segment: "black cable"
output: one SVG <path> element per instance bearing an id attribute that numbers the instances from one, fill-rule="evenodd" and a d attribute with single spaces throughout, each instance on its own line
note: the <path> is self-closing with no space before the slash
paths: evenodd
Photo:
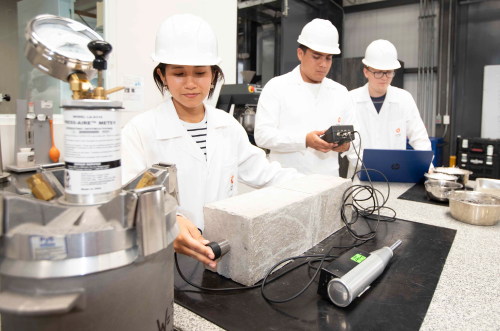
<path id="1" fill-rule="evenodd" d="M 306 256 L 299 256 L 285 259 L 279 262 L 272 267 L 267 273 L 262 282 L 261 287 L 261 293 L 265 300 L 274 303 L 283 303 L 291 301 L 303 294 L 309 287 L 313 282 L 320 270 L 324 262 L 333 248 L 339 248 L 337 249 L 353 248 L 361 245 L 365 243 L 364 242 L 346 246 L 333 246 L 324 254 L 320 255 L 322 259 L 311 260 L 314 261 L 320 261 L 320 265 L 318 266 L 314 275 L 311 279 L 308 284 L 303 287 L 301 291 L 292 296 L 285 299 L 280 300 L 272 299 L 267 296 L 264 291 L 265 286 L 270 282 L 266 282 L 267 278 L 273 271 L 275 269 L 282 264 L 290 260 L 304 257 Z M 307 261 L 301 264 L 302 265 L 308 263 L 311 261 Z"/>
<path id="2" fill-rule="evenodd" d="M 219 289 L 215 288 L 208 288 L 197 285 L 193 283 L 186 278 L 181 271 L 179 266 L 177 257 L 177 253 L 174 253 L 175 264 L 178 272 L 181 278 L 188 284 L 194 287 L 204 291 L 216 291 L 220 292 L 229 291 L 234 291 L 249 290 L 261 287 L 262 286 L 260 283 L 252 286 L 246 286 L 231 288 L 223 288 Z M 304 258 L 316 258 L 301 263 L 286 271 L 265 283 L 266 285 L 272 282 L 296 269 L 310 262 L 316 262 L 321 261 L 321 258 L 325 255 L 321 254 L 322 255 L 307 255 L 297 256 L 291 257 L 286 259 L 274 266 L 266 276 L 267 278 L 271 272 L 278 266 L 283 263 L 289 260 Z M 332 247 L 335 248 L 351 248 L 351 245 L 346 247 Z M 329 257 L 338 257 L 330 255 Z M 263 279 L 263 283 L 267 279 Z"/>
<path id="3" fill-rule="evenodd" d="M 346 190 L 343 195 L 343 203 L 341 209 L 341 217 L 345 224 L 348 231 L 354 239 L 361 241 L 361 243 L 352 245 L 348 248 L 359 246 L 370 240 L 374 239 L 381 219 L 380 210 L 384 208 L 390 194 L 390 187 L 389 182 L 383 173 L 374 169 L 367 169 L 360 156 L 361 146 L 361 136 L 358 131 L 354 131 L 358 134 L 360 141 L 358 152 L 354 145 L 354 150 L 357 156 L 356 170 L 360 160 L 362 165 L 362 170 L 356 171 L 352 178 L 359 172 L 364 171 L 366 172 L 370 185 L 353 185 Z M 261 285 L 261 292 L 263 297 L 268 301 L 274 303 L 284 303 L 293 300 L 305 292 L 313 282 L 320 271 L 322 266 L 333 248 L 340 248 L 333 246 L 322 257 L 314 275 L 308 283 L 297 293 L 290 297 L 279 300 L 270 298 L 265 294 L 264 290 L 267 278 L 272 272 L 276 268 L 280 265 L 294 258 L 284 259 L 271 268 L 265 276 Z M 359 235 L 350 227 L 358 220 L 359 216 L 370 218 L 377 211 L 377 224 L 375 229 L 367 233 Z M 381 174 L 384 178 L 388 186 L 388 193 L 387 198 L 378 190 L 374 188 L 370 177 L 368 171 L 375 171 Z M 349 222 L 345 214 L 347 206 L 352 206 L 356 213 L 356 217 L 354 221 Z M 365 201 L 373 199 L 373 207 L 366 208 L 359 205 L 358 201 Z M 356 200 L 356 196 L 366 189 L 371 194 L 368 198 Z M 379 205 L 377 192 L 383 197 L 383 204 Z M 352 195 L 353 203 L 347 203 Z M 394 211 L 394 217 L 385 220 L 390 220 L 396 217 Z M 353 140 L 350 133 L 351 142 Z M 309 267 L 311 262 L 308 261 Z"/>
<path id="4" fill-rule="evenodd" d="M 361 135 L 355 130 L 353 134 L 357 133 L 360 140 L 358 151 L 354 146 L 354 151 L 357 156 L 357 161 L 355 171 L 351 179 L 354 180 L 355 176 L 361 172 L 365 171 L 370 185 L 353 185 L 346 190 L 343 195 L 343 203 L 341 209 L 341 218 L 350 234 L 356 239 L 365 242 L 374 238 L 375 238 L 380 221 L 393 221 L 396 214 L 394 210 L 385 206 L 390 196 L 390 185 L 385 175 L 378 170 L 366 168 L 365 164 L 360 156 L 362 141 Z M 356 223 L 360 216 L 369 219 L 376 220 L 377 222 L 375 229 L 363 234 L 359 234 L 351 228 L 352 224 Z M 387 197 L 384 196 L 380 190 L 374 188 L 368 171 L 374 171 L 381 174 L 387 183 L 388 191 Z M 388 209 L 394 212 L 394 216 L 383 219 L 379 212 L 383 209 Z M 346 207 L 348 207 L 351 206 L 355 215 L 354 220 L 348 221 L 348 217 L 346 214 Z M 373 200 L 373 207 L 364 207 L 359 204 L 360 202 L 369 200 Z M 366 191 L 370 194 L 367 198 L 357 199 L 357 197 L 360 193 Z M 382 204 L 379 203 L 378 194 L 384 199 Z M 360 161 L 361 163 L 361 170 L 357 171 L 357 166 Z M 371 215 L 377 214 L 376 219 Z M 349 137 L 353 140 L 351 135 L 349 132 Z M 349 203 L 349 199 L 353 199 L 351 203 Z"/>
<path id="5" fill-rule="evenodd" d="M 176 252 L 174 257 L 177 270 L 182 279 L 188 284 L 203 291 L 214 292 L 222 292 L 250 290 L 260 287 L 262 295 L 267 301 L 274 303 L 284 303 L 295 299 L 305 292 L 314 281 L 321 269 L 325 261 L 331 262 L 339 256 L 329 254 L 334 249 L 350 249 L 362 245 L 366 242 L 375 238 L 380 221 L 395 221 L 396 212 L 392 209 L 385 206 L 389 198 L 390 192 L 390 187 L 389 182 L 383 173 L 374 169 L 367 169 L 363 161 L 360 156 L 361 148 L 361 135 L 355 130 L 353 134 L 357 133 L 360 140 L 358 151 L 354 145 L 354 150 L 357 156 L 355 171 L 351 179 L 352 181 L 360 172 L 365 171 L 370 185 L 351 185 L 343 194 L 343 201 L 341 209 L 341 218 L 345 225 L 350 235 L 356 240 L 361 242 L 347 246 L 332 246 L 325 254 L 317 255 L 305 255 L 290 257 L 282 260 L 274 265 L 266 274 L 261 283 L 251 286 L 245 286 L 233 288 L 208 288 L 197 285 L 191 282 L 184 276 L 180 270 Z M 314 275 L 308 283 L 297 293 L 290 297 L 283 299 L 272 299 L 267 296 L 265 292 L 265 286 L 305 264 L 316 271 Z M 359 217 L 377 221 L 375 229 L 370 231 L 364 234 L 359 234 L 351 228 L 352 224 L 356 223 Z M 374 188 L 368 171 L 374 171 L 381 174 L 384 178 L 388 187 L 388 193 L 386 198 L 380 190 Z M 288 270 L 269 280 L 268 279 L 272 272 L 284 263 L 304 258 L 313 258 L 300 263 Z M 352 207 L 354 213 L 356 217 L 349 222 L 346 213 L 346 207 Z M 391 210 L 394 214 L 392 217 L 380 215 L 380 210 L 385 209 Z M 360 206 L 360 202 L 373 200 L 373 206 L 367 207 Z M 356 198 L 360 193 L 365 191 L 369 192 L 369 196 L 365 198 Z M 380 206 L 378 196 L 382 197 L 383 202 Z M 311 265 L 316 262 L 319 262 L 318 268 Z M 359 162 L 361 162 L 361 170 L 357 170 Z M 353 140 L 349 132 L 349 137 Z M 376 218 L 372 217 L 376 213 Z M 352 202 L 348 201 L 352 198 Z"/>
<path id="6" fill-rule="evenodd" d="M 320 262 L 320 260 L 309 260 L 308 263 L 309 268 L 314 269 L 314 270 L 318 269 L 318 267 L 314 267 L 313 264 L 315 262 Z M 326 262 L 330 262 L 334 261 L 333 257 L 336 258 L 340 257 L 337 255 L 333 255 L 335 256 L 329 255 L 325 260 Z"/>
<path id="7" fill-rule="evenodd" d="M 288 261 L 292 258 L 285 259 L 279 262 L 274 266 L 270 269 L 264 278 L 261 287 L 261 293 L 265 300 L 274 303 L 283 303 L 291 301 L 298 297 L 306 291 L 312 283 L 318 274 L 321 269 L 320 269 L 324 262 L 326 258 L 334 247 L 332 246 L 328 251 L 322 258 L 319 266 L 316 271 L 314 275 L 310 280 L 308 284 L 302 288 L 299 292 L 292 296 L 285 299 L 279 300 L 270 298 L 265 294 L 264 290 L 266 283 L 267 278 L 271 273 L 274 269 L 283 263 Z"/>

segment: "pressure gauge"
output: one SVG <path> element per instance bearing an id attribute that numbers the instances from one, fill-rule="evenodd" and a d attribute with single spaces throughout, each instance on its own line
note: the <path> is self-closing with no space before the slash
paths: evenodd
<path id="1" fill-rule="evenodd" d="M 25 55 L 32 64 L 43 72 L 53 77 L 61 80 L 67 82 L 70 75 L 76 72 L 82 72 L 86 74 L 89 80 L 93 79 L 97 72 L 92 66 L 94 56 L 87 47 L 88 43 L 95 40 L 103 40 L 100 35 L 88 27 L 78 22 L 71 19 L 46 14 L 37 16 L 28 23 L 25 33 L 27 41 L 25 51 Z"/>

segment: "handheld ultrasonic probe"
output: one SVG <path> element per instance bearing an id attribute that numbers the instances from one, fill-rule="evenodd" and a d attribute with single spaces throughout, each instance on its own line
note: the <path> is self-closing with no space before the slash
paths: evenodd
<path id="1" fill-rule="evenodd" d="M 230 249 L 230 245 L 229 241 L 225 240 L 221 240 L 220 242 L 211 242 L 204 246 L 207 246 L 211 248 L 214 253 L 214 259 L 212 260 L 216 260 L 221 257 L 225 255 Z"/>

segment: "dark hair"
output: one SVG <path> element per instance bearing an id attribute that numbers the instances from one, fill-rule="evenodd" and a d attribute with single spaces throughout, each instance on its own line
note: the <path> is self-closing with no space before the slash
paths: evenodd
<path id="1" fill-rule="evenodd" d="M 309 48 L 310 50 L 310 48 L 304 45 L 300 44 L 299 45 L 298 49 L 299 47 L 304 53 L 304 55 Z"/>
<path id="2" fill-rule="evenodd" d="M 156 84 L 163 96 L 165 91 L 168 91 L 168 87 L 165 86 L 158 72 L 158 68 L 165 76 L 165 72 L 167 64 L 163 63 L 159 63 L 155 68 L 153 72 L 153 77 Z M 224 75 L 221 68 L 217 65 L 211 65 L 211 69 L 213 77 L 212 84 L 215 86 L 209 90 L 208 96 L 209 100 L 212 97 L 218 82 L 224 80 Z"/>

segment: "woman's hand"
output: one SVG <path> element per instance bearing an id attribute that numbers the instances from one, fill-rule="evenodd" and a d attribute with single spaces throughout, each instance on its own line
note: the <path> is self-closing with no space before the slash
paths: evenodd
<path id="1" fill-rule="evenodd" d="M 212 268 L 216 268 L 216 262 L 212 260 L 214 257 L 214 253 L 210 247 L 204 246 L 210 242 L 204 239 L 196 226 L 189 220 L 181 216 L 177 216 L 177 221 L 180 227 L 180 233 L 174 241 L 174 250 L 178 253 L 189 256 L 205 264 Z"/>

